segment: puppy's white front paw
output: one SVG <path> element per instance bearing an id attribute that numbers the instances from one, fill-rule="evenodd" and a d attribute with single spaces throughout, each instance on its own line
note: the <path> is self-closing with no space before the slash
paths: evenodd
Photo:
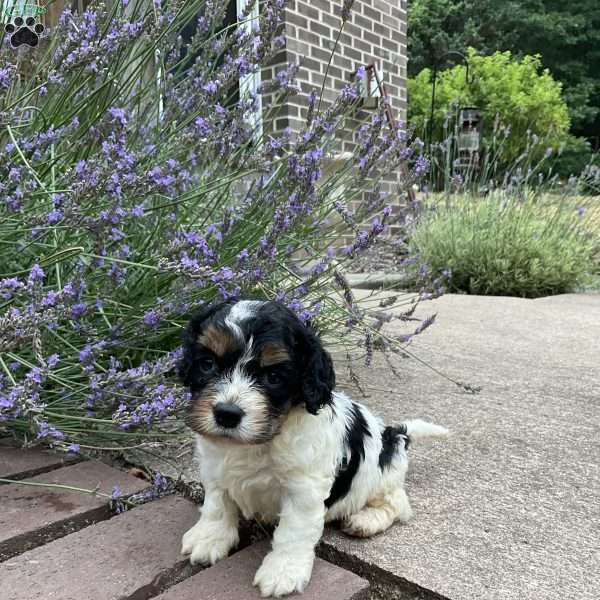
<path id="1" fill-rule="evenodd" d="M 272 551 L 264 558 L 261 566 L 256 573 L 253 585 L 258 586 L 262 597 L 273 596 L 277 597 L 296 592 L 302 593 L 310 580 L 314 559 L 314 552 L 304 556 L 294 556 L 293 551 L 289 555 L 282 552 Z"/>
<path id="2" fill-rule="evenodd" d="M 220 522 L 206 522 L 200 519 L 197 524 L 186 532 L 182 539 L 182 546 L 181 553 L 184 555 L 189 555 L 191 564 L 214 564 L 227 556 L 230 550 L 238 544 L 239 540 L 238 530 L 227 526 Z"/>

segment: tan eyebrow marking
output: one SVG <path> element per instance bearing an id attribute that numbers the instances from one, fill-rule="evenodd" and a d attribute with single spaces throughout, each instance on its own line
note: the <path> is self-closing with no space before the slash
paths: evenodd
<path id="1" fill-rule="evenodd" d="M 261 366 L 269 366 L 290 360 L 289 354 L 285 347 L 275 344 L 265 344 L 261 350 L 260 363 Z"/>
<path id="2" fill-rule="evenodd" d="M 210 350 L 216 355 L 220 357 L 224 356 L 226 353 L 231 352 L 237 349 L 238 345 L 233 335 L 229 331 L 218 329 L 212 325 L 210 325 L 199 335 L 197 342 Z"/>

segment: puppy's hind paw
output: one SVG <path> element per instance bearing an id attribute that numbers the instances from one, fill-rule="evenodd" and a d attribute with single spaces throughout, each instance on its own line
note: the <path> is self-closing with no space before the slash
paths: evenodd
<path id="1" fill-rule="evenodd" d="M 253 585 L 258 586 L 262 597 L 279 597 L 295 592 L 302 593 L 310 581 L 315 554 L 304 557 L 296 557 L 292 555 L 271 551 L 264 559 L 261 566 L 256 573 Z"/>
<path id="2" fill-rule="evenodd" d="M 182 539 L 182 544 L 181 553 L 184 555 L 189 555 L 191 564 L 208 564 L 213 565 L 217 562 L 228 556 L 230 550 L 236 546 L 239 541 L 239 537 L 237 529 L 224 526 L 222 523 L 203 523 L 201 519 L 197 524 L 185 533 Z"/>

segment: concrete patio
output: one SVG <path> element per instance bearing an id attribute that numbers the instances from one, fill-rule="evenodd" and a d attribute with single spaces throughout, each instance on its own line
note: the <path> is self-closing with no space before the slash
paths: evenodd
<path id="1" fill-rule="evenodd" d="M 320 555 L 371 580 L 371 598 L 396 599 L 448 598 L 452 600 L 557 599 L 598 600 L 600 590 L 600 294 L 574 294 L 531 300 L 506 297 L 481 297 L 450 294 L 420 306 L 417 315 L 437 314 L 437 323 L 415 339 L 408 351 L 455 380 L 482 388 L 478 394 L 469 394 L 414 359 L 393 358 L 401 379 L 394 378 L 385 360 L 377 353 L 369 369 L 361 363 L 354 365 L 368 398 L 350 384 L 343 362 L 338 362 L 338 380 L 351 395 L 369 405 L 389 423 L 420 416 L 449 427 L 453 435 L 446 440 L 414 444 L 407 485 L 415 514 L 413 521 L 370 540 L 355 540 L 329 528 L 320 549 Z M 192 476 L 188 457 L 179 461 L 179 472 L 169 463 L 158 461 L 153 465 L 173 475 Z M 355 296 L 365 298 L 376 293 L 355 289 Z M 395 323 L 388 325 L 388 332 L 404 330 Z M 392 292 L 377 292 L 373 298 L 384 297 Z"/>
<path id="2" fill-rule="evenodd" d="M 371 368 L 357 367 L 364 384 L 373 386 L 365 402 L 392 423 L 407 417 L 425 417 L 448 427 L 454 434 L 446 440 L 414 445 L 407 484 L 415 513 L 414 521 L 368 541 L 353 540 L 331 530 L 324 541 L 346 566 L 354 564 L 366 576 L 373 567 L 403 589 L 456 600 L 559 599 L 597 600 L 600 596 L 600 295 L 567 295 L 535 300 L 449 295 L 421 306 L 420 314 L 439 313 L 436 324 L 416 339 L 410 348 L 417 356 L 453 378 L 483 388 L 479 394 L 468 394 L 411 359 L 395 359 L 403 379 L 391 379 L 389 367 L 377 356 Z"/>

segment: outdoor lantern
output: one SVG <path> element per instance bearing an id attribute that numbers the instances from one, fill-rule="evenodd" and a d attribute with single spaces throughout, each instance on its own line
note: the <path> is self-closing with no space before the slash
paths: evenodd
<path id="1" fill-rule="evenodd" d="M 458 167 L 463 168 L 478 167 L 481 139 L 482 111 L 477 107 L 464 107 L 460 109 L 457 127 L 457 149 Z"/>
<path id="2" fill-rule="evenodd" d="M 361 107 L 365 109 L 376 109 L 379 105 L 379 101 L 382 96 L 382 91 L 383 79 L 382 70 L 377 68 L 374 63 L 366 66 L 360 84 Z"/>

